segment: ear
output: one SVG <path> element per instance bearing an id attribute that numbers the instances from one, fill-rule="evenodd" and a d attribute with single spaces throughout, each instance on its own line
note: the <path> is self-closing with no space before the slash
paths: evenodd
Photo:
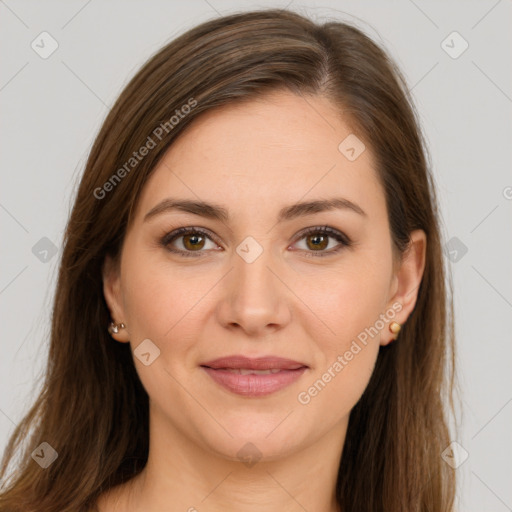
<path id="1" fill-rule="evenodd" d="M 104 295 L 110 314 L 112 321 L 116 323 L 126 323 L 121 293 L 119 263 L 114 261 L 110 255 L 107 255 L 102 266 L 103 288 Z M 113 338 L 120 342 L 130 342 L 130 335 L 126 326 L 117 333 L 109 333 Z"/>
<path id="2" fill-rule="evenodd" d="M 410 243 L 394 275 L 391 288 L 391 297 L 388 303 L 387 307 L 398 311 L 393 321 L 403 325 L 413 310 L 416 303 L 418 291 L 421 283 L 425 266 L 427 237 L 423 230 L 416 230 L 410 233 Z M 387 345 L 397 337 L 387 328 L 382 331 L 380 345 Z"/>

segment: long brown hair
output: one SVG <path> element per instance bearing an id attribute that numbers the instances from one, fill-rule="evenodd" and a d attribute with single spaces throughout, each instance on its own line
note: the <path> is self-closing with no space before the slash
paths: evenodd
<path id="1" fill-rule="evenodd" d="M 450 442 L 447 411 L 453 410 L 452 397 L 454 356 L 453 303 L 444 277 L 449 277 L 443 258 L 435 186 L 414 107 L 402 76 L 385 52 L 361 31 L 348 24 L 338 22 L 316 23 L 294 12 L 273 9 L 229 15 L 209 21 L 189 30 L 156 53 L 126 86 L 104 122 L 89 155 L 66 230 L 53 308 L 49 354 L 43 389 L 29 412 L 16 428 L 4 454 L 1 473 L 0 512 L 58 512 L 90 510 L 101 493 L 132 478 L 142 470 L 148 458 L 148 396 L 136 373 L 129 344 L 112 342 L 106 328 L 110 320 L 102 289 L 102 267 L 106 254 L 118 256 L 140 192 L 160 159 L 179 134 L 203 112 L 236 101 L 249 100 L 272 90 L 285 89 L 301 95 L 324 95 L 350 119 L 350 125 L 373 151 L 385 193 L 393 245 L 400 255 L 408 246 L 410 231 L 423 228 L 428 238 L 426 264 L 415 307 L 401 331 L 399 341 L 381 349 L 368 387 L 351 413 L 337 481 L 337 499 L 342 510 L 362 512 L 389 511 L 452 512 L 455 490 L 454 473 L 440 455 Z M 32 458 L 30 453 L 44 441 L 58 453 L 57 459 L 44 470 Z M 133 153 L 152 145 L 145 157 L 132 161 Z"/>

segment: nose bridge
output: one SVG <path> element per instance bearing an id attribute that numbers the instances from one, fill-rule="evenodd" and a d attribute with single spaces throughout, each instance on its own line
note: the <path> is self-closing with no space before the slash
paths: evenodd
<path id="1" fill-rule="evenodd" d="M 244 239 L 236 248 L 236 254 L 233 255 L 235 268 L 233 278 L 235 281 L 235 292 L 239 300 L 245 301 L 247 306 L 255 308 L 265 308 L 272 299 L 276 296 L 274 288 L 276 283 L 272 282 L 274 278 L 268 267 L 272 267 L 272 251 L 270 245 L 269 239 L 257 241 L 254 237 L 250 236 Z"/>
<path id="2" fill-rule="evenodd" d="M 272 262 L 271 251 L 269 247 L 259 249 L 249 242 L 245 242 L 239 245 L 236 251 L 238 255 L 233 255 L 234 259 L 235 271 L 236 287 L 241 295 L 246 295 L 250 297 L 254 295 L 254 299 L 270 291 L 272 284 L 269 277 L 273 277 L 268 267 L 272 267 Z"/>
<path id="3" fill-rule="evenodd" d="M 288 309 L 282 283 L 274 274 L 274 267 L 279 267 L 274 260 L 269 238 L 257 240 L 252 237 L 246 237 L 236 248 L 236 254 L 233 252 L 233 262 L 234 268 L 231 274 L 228 299 L 229 309 L 228 317 L 223 320 L 231 324 L 235 323 L 246 330 L 254 332 L 268 328 L 269 324 L 274 327 L 283 325 L 288 320 Z"/>

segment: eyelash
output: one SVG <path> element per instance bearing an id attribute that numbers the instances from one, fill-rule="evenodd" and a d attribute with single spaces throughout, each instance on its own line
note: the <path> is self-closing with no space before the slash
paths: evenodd
<path id="1" fill-rule="evenodd" d="M 294 243 L 298 242 L 307 236 L 313 234 L 327 235 L 337 240 L 340 244 L 336 249 L 327 251 L 305 251 L 307 257 L 323 257 L 336 254 L 344 248 L 352 246 L 352 241 L 343 233 L 328 226 L 317 226 L 308 228 L 301 232 L 299 236 Z M 167 250 L 185 257 L 201 257 L 201 253 L 206 251 L 186 251 L 169 247 L 170 243 L 181 236 L 189 234 L 200 234 L 220 245 L 210 233 L 202 228 L 190 227 L 183 227 L 166 234 L 160 241 L 160 244 Z"/>

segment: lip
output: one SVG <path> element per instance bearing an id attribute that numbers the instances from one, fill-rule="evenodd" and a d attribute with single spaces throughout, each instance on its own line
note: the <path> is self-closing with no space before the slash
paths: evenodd
<path id="1" fill-rule="evenodd" d="M 257 358 L 250 358 L 239 355 L 220 358 L 203 364 L 200 366 L 215 382 L 231 392 L 247 397 L 260 397 L 268 395 L 283 389 L 299 379 L 308 368 L 305 364 L 293 360 L 277 357 L 269 356 Z M 236 371 L 241 369 L 252 370 L 274 370 L 274 373 L 262 374 L 242 374 Z"/>
<path id="2" fill-rule="evenodd" d="M 201 364 L 201 366 L 206 366 L 215 369 L 229 368 L 234 369 L 247 369 L 262 370 L 271 369 L 292 370 L 307 366 L 306 364 L 294 360 L 273 356 L 266 356 L 255 358 L 251 358 L 241 355 L 234 355 L 220 358 L 207 362 Z"/>

